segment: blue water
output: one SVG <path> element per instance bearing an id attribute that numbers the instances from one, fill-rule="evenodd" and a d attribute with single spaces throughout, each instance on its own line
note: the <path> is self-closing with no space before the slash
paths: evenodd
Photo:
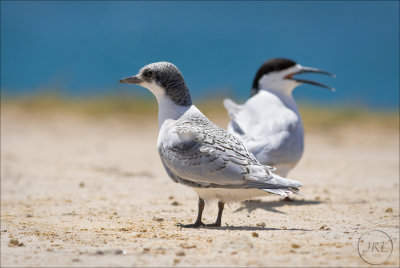
<path id="1" fill-rule="evenodd" d="M 119 78 L 135 74 L 139 68 L 148 63 L 162 60 L 172 62 L 178 66 L 183 73 L 194 98 L 210 97 L 215 94 L 232 96 L 236 99 L 247 98 L 256 71 L 262 62 L 272 57 L 288 57 L 305 66 L 317 67 L 337 74 L 337 79 L 316 75 L 312 79 L 334 86 L 337 90 L 335 94 L 318 87 L 303 85 L 294 91 L 296 98 L 309 102 L 338 105 L 360 105 L 373 108 L 399 108 L 399 1 L 344 1 L 324 2 L 320 1 L 280 2 L 195 2 L 89 1 L 85 2 L 65 1 L 19 2 L 1 1 L 1 92 L 8 94 L 23 94 L 46 90 L 57 89 L 73 95 L 108 93 L 120 90 L 145 91 L 141 89 L 118 84 Z"/>

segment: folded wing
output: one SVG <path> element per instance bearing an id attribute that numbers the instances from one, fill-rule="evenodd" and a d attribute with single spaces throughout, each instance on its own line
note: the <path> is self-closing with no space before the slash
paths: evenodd
<path id="1" fill-rule="evenodd" d="M 160 144 L 159 150 L 163 163 L 172 179 L 177 182 L 185 184 L 189 186 L 196 187 L 235 188 L 256 188 L 264 190 L 270 189 L 274 193 L 284 190 L 299 187 L 300 183 L 282 178 L 278 177 L 271 172 L 271 167 L 265 166 L 259 163 L 253 155 L 249 153 L 242 143 L 236 138 L 224 130 L 214 125 L 203 116 L 196 119 L 196 124 L 185 121 L 177 124 L 173 130 L 177 135 L 177 139 L 172 143 L 166 144 Z"/>

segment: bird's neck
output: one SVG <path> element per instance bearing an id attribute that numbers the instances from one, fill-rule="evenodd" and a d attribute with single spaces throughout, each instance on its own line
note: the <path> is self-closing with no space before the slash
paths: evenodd
<path id="1" fill-rule="evenodd" d="M 192 105 L 186 106 L 179 105 L 174 102 L 170 99 L 164 95 L 165 96 L 155 96 L 157 97 L 158 107 L 158 124 L 160 129 L 161 127 L 165 121 L 169 119 L 173 120 L 177 120 L 178 119 L 188 110 L 189 110 Z"/>
<path id="2" fill-rule="evenodd" d="M 264 90 L 270 93 L 275 95 L 290 109 L 298 113 L 298 111 L 296 103 L 293 97 L 292 92 L 295 87 L 296 86 L 288 86 L 286 87 L 276 89 L 266 88 L 261 89 Z"/>

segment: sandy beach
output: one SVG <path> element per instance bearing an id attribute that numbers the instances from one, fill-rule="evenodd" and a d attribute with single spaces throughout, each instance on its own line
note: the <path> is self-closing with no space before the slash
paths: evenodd
<path id="1" fill-rule="evenodd" d="M 305 152 L 303 158 L 288 177 L 302 182 L 301 196 L 293 202 L 281 202 L 279 196 L 270 195 L 243 202 L 225 205 L 221 228 L 185 229 L 178 227 L 178 223 L 193 223 L 197 214 L 197 196 L 193 190 L 177 184 L 169 179 L 160 162 L 156 146 L 158 132 L 155 112 L 142 120 L 117 117 L 86 117 L 65 113 L 32 113 L 6 107 L 1 110 L 1 267 L 47 267 L 214 266 L 284 266 L 346 266 L 371 266 L 360 257 L 357 246 L 361 236 L 372 230 L 381 230 L 389 235 L 393 243 L 392 254 L 382 266 L 399 266 L 399 132 L 397 127 L 378 127 L 374 124 L 359 124 L 355 122 L 327 128 L 306 128 Z M 203 222 L 210 223 L 216 221 L 217 203 L 207 203 L 203 217 Z M 221 127 L 226 127 L 227 116 L 214 114 L 209 117 Z"/>

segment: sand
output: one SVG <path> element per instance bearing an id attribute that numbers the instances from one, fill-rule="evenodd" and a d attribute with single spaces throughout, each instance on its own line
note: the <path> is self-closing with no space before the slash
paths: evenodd
<path id="1" fill-rule="evenodd" d="M 371 266 L 360 258 L 357 248 L 360 235 L 372 230 L 382 230 L 391 236 L 394 249 L 385 266 L 399 266 L 399 134 L 396 128 L 381 129 L 373 126 L 352 124 L 342 127 L 306 129 L 306 148 L 302 160 L 288 176 L 303 183 L 302 196 L 293 202 L 282 202 L 278 196 L 271 195 L 244 202 L 225 205 L 221 228 L 181 229 L 176 223 L 193 223 L 197 214 L 197 196 L 193 190 L 174 183 L 168 178 L 159 159 L 156 147 L 157 132 L 156 113 L 146 121 L 117 118 L 88 118 L 65 114 L 48 114 L 26 113 L 2 108 L 1 121 L 1 267 L 38 267 L 171 266 Z M 217 203 L 207 203 L 203 218 L 203 222 L 210 223 L 216 221 Z M 216 121 L 223 128 L 226 124 L 226 116 Z"/>

